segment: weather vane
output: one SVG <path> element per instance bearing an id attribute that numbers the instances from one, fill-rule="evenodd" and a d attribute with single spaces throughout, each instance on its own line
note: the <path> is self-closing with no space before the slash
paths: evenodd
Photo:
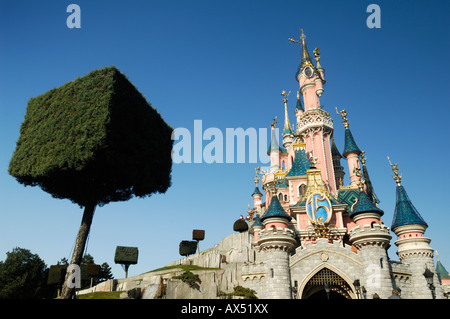
<path id="1" fill-rule="evenodd" d="M 300 29 L 301 33 L 300 39 L 302 40 L 303 44 L 304 44 L 306 37 L 303 32 L 303 29 Z M 295 40 L 295 37 L 294 37 L 287 39 L 291 42 L 296 43 L 300 43 L 300 41 Z"/>
<path id="2" fill-rule="evenodd" d="M 402 185 L 401 184 L 401 180 L 402 176 L 401 174 L 399 177 L 398 170 L 399 172 L 397 163 L 396 163 L 393 165 L 390 160 L 389 156 L 387 156 L 389 162 L 391 166 L 394 173 L 394 175 L 393 177 L 398 186 Z"/>
<path id="3" fill-rule="evenodd" d="M 272 129 L 273 128 L 276 128 L 277 121 L 277 117 L 276 115 L 271 124 Z"/>

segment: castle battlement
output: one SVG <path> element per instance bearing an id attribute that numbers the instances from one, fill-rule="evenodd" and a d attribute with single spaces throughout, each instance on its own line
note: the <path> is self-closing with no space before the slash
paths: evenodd
<path id="1" fill-rule="evenodd" d="M 383 224 L 375 224 L 369 225 L 365 225 L 362 227 L 358 225 L 349 231 L 350 240 L 355 247 L 359 249 L 364 246 L 371 245 L 384 246 L 388 245 L 392 237 L 389 232 L 390 228 Z"/>
<path id="2" fill-rule="evenodd" d="M 259 240 L 255 246 L 260 249 L 275 249 L 288 250 L 292 249 L 297 242 L 295 238 L 295 232 L 288 228 L 277 228 L 273 227 L 273 228 L 261 230 L 259 234 Z"/>

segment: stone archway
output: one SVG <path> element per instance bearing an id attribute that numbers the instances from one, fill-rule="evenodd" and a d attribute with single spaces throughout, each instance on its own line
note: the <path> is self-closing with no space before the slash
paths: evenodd
<path id="1" fill-rule="evenodd" d="M 352 285 L 338 274 L 334 271 L 327 267 L 323 267 L 315 272 L 303 286 L 299 293 L 299 298 L 304 299 L 351 299 L 355 298 Z"/>

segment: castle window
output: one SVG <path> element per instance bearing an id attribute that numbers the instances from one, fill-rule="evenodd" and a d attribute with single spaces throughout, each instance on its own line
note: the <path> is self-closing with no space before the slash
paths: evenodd
<path id="1" fill-rule="evenodd" d="M 300 186 L 299 184 L 298 190 L 299 198 L 300 198 L 305 194 L 306 186 L 305 184 L 301 184 Z"/>
<path id="2" fill-rule="evenodd" d="M 288 197 L 286 193 L 284 196 L 284 201 L 288 201 Z"/>
<path id="3" fill-rule="evenodd" d="M 278 194 L 278 199 L 279 201 L 283 201 L 283 194 L 281 193 Z"/>

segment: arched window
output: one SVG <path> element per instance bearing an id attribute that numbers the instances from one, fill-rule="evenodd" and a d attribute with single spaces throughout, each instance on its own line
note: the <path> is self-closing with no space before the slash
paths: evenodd
<path id="1" fill-rule="evenodd" d="M 306 190 L 306 186 L 305 184 L 301 184 L 300 186 L 299 184 L 298 190 L 299 198 L 300 198 L 304 195 Z"/>
<path id="2" fill-rule="evenodd" d="M 283 194 L 281 193 L 279 193 L 278 196 L 279 201 L 283 201 Z"/>
<path id="3" fill-rule="evenodd" d="M 284 196 L 284 201 L 288 201 L 288 197 L 286 193 Z"/>

